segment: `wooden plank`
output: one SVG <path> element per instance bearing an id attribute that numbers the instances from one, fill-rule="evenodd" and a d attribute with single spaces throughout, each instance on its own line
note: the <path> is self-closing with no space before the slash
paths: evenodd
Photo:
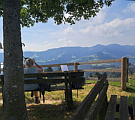
<path id="1" fill-rule="evenodd" d="M 82 62 L 78 62 L 78 65 L 82 65 L 93 64 L 97 64 L 110 63 L 117 63 L 121 62 L 121 59 L 113 59 L 111 60 L 106 60 L 94 61 Z M 59 67 L 61 65 L 73 66 L 75 64 L 73 63 L 64 63 L 60 64 L 56 64 L 44 65 L 39 65 L 42 67 Z M 35 65 L 35 67 L 36 67 L 36 66 Z"/>
<path id="2" fill-rule="evenodd" d="M 121 59 L 113 59 L 111 60 L 106 60 L 94 61 L 82 62 L 78 62 L 79 65 L 83 65 L 92 64 L 97 64 L 110 63 L 117 63 L 121 62 Z"/>
<path id="3" fill-rule="evenodd" d="M 68 72 L 68 75 L 71 77 L 75 77 L 84 76 L 84 72 L 80 71 L 81 72 Z"/>
<path id="4" fill-rule="evenodd" d="M 32 84 L 37 83 L 41 84 L 48 83 L 61 83 L 65 82 L 65 79 L 61 78 L 55 78 L 47 79 L 49 78 L 43 79 L 36 79 L 32 78 L 30 79 L 31 78 L 25 79 L 24 83 L 25 81 L 25 84 Z M 83 77 L 79 77 L 81 78 L 75 78 L 69 79 L 74 83 L 76 83 L 83 82 L 85 78 Z M 69 80 L 68 78 L 67 80 Z M 1 80 L 0 82 L 1 84 Z"/>
<path id="5" fill-rule="evenodd" d="M 83 77 L 80 77 L 76 78 L 71 78 L 70 80 L 74 83 L 84 82 L 85 80 L 85 78 Z"/>
<path id="6" fill-rule="evenodd" d="M 51 86 L 51 88 L 47 90 L 52 91 L 65 90 L 65 85 L 63 86 Z M 76 88 L 72 88 L 72 90 L 78 90 Z M 85 89 L 83 88 L 77 88 L 80 89 Z"/>
<path id="7" fill-rule="evenodd" d="M 102 106 L 99 113 L 99 120 L 104 120 L 105 118 L 106 113 L 108 105 L 107 94 L 108 93 L 106 93 Z"/>
<path id="8" fill-rule="evenodd" d="M 105 120 L 115 120 L 116 104 L 117 100 L 117 95 L 111 95 L 111 96 L 109 104 L 106 115 Z"/>
<path id="9" fill-rule="evenodd" d="M 70 77 L 72 76 L 69 76 L 69 81 L 68 82 L 69 86 L 68 90 L 69 88 L 69 100 L 68 100 L 70 105 L 69 109 L 73 109 L 73 104 L 72 91 L 72 83 Z"/>
<path id="10" fill-rule="evenodd" d="M 24 74 L 24 77 L 27 78 L 40 77 L 59 77 L 67 75 L 68 74 L 64 72 L 58 73 L 60 72 L 56 73 L 36 73 L 28 74 Z"/>
<path id="11" fill-rule="evenodd" d="M 98 80 L 98 77 L 85 77 L 86 80 Z"/>
<path id="12" fill-rule="evenodd" d="M 86 115 L 88 110 L 89 110 L 97 95 L 100 91 L 103 86 L 104 82 L 104 80 L 100 80 L 102 81 L 98 81 L 89 93 L 85 98 L 81 104 L 75 111 L 70 119 L 71 120 L 83 120 L 84 119 Z"/>
<path id="13" fill-rule="evenodd" d="M 121 82 L 121 78 L 107 78 L 108 81 Z M 86 80 L 98 80 L 98 77 L 85 77 Z"/>
<path id="14" fill-rule="evenodd" d="M 128 67 L 127 63 L 128 59 L 127 61 L 127 57 L 122 57 L 121 68 L 121 89 L 125 91 L 126 89 L 126 84 L 128 76 L 127 71 L 127 65 Z"/>
<path id="15" fill-rule="evenodd" d="M 72 94 L 72 88 L 70 80 L 71 79 L 67 80 L 67 76 L 65 76 L 65 88 L 66 86 L 65 93 L 65 99 L 67 104 L 67 108 L 70 109 L 74 108 L 73 107 L 73 103 Z"/>
<path id="16" fill-rule="evenodd" d="M 38 83 L 39 84 L 52 83 L 61 83 L 65 82 L 65 79 L 28 79 L 24 80 L 25 84 L 34 84 Z"/>
<path id="17" fill-rule="evenodd" d="M 106 81 L 106 82 L 100 93 L 98 98 L 91 110 L 89 114 L 88 115 L 87 120 L 96 120 L 97 117 L 103 104 L 105 97 L 106 99 L 106 94 L 108 87 L 108 81 Z"/>
<path id="18" fill-rule="evenodd" d="M 74 62 L 74 71 L 77 72 L 78 70 L 78 62 Z"/>
<path id="19" fill-rule="evenodd" d="M 116 69 L 117 68 L 113 69 L 83 69 L 84 72 L 121 72 L 121 69 L 120 68 Z"/>
<path id="20" fill-rule="evenodd" d="M 133 120 L 135 120 L 135 97 L 133 97 L 132 100 L 133 113 Z"/>
<path id="21" fill-rule="evenodd" d="M 51 72 L 47 72 L 49 73 L 38 73 L 28 74 L 24 74 L 25 79 L 26 78 L 39 77 L 57 77 L 68 76 L 70 74 L 71 77 L 76 77 L 85 75 L 84 74 L 84 72 L 53 72 L 55 73 Z"/>
<path id="22" fill-rule="evenodd" d="M 56 64 L 44 65 L 39 65 L 42 67 L 60 67 L 60 65 L 64 65 L 71 66 L 75 64 L 73 63 L 63 63 L 61 64 Z M 35 65 L 34 67 L 36 67 Z"/>
<path id="23" fill-rule="evenodd" d="M 127 97 L 125 96 L 121 96 L 120 101 L 119 114 L 119 120 L 129 120 L 129 115 L 127 114 L 129 114 L 128 110 L 128 106 Z"/>

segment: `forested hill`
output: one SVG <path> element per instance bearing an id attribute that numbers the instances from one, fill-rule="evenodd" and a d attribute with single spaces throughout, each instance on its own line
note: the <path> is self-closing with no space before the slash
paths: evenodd
<path id="1" fill-rule="evenodd" d="M 120 59 L 122 57 L 135 57 L 135 46 L 125 45 L 122 46 L 117 44 L 111 44 L 106 46 L 98 44 L 98 45 L 91 47 L 65 47 L 50 49 L 46 51 L 38 52 L 24 52 L 24 57 L 30 57 L 35 58 L 38 63 L 41 64 L 55 64 L 62 63 L 77 62 L 94 61 L 101 60 L 116 59 Z M 1 52 L 0 57 L 0 62 L 3 62 L 3 56 Z"/>

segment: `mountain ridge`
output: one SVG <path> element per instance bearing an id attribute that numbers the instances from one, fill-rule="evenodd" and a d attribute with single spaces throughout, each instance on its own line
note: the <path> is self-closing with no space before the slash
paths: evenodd
<path id="1" fill-rule="evenodd" d="M 30 57 L 35 58 L 35 59 L 38 63 L 42 65 L 49 64 L 57 64 L 62 63 L 79 62 L 94 61 L 101 60 L 118 59 L 120 59 L 122 57 L 134 57 L 135 55 L 134 50 L 135 52 L 135 46 L 127 45 L 112 44 L 108 45 L 103 45 L 97 44 L 97 45 L 90 47 L 63 47 L 51 49 L 46 50 L 46 51 L 37 52 L 31 51 L 27 51 L 23 52 L 24 57 Z M 3 55 L 4 54 L 0 53 L 0 62 L 3 62 Z"/>

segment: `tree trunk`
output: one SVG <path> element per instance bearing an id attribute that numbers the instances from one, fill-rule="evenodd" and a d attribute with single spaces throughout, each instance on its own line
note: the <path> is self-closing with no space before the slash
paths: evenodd
<path id="1" fill-rule="evenodd" d="M 4 44 L 4 88 L 3 92 L 4 108 L 4 120 L 27 120 L 27 114 L 25 100 L 24 89 L 24 85 L 23 66 L 23 56 L 21 40 L 20 23 L 20 0 L 4 0 L 4 13 L 3 20 Z"/>

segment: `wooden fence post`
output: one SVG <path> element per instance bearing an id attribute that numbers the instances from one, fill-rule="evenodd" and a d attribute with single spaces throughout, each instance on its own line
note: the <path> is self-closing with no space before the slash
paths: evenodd
<path id="1" fill-rule="evenodd" d="M 126 57 L 122 57 L 121 62 L 121 89 L 125 91 L 126 89 L 126 84 L 128 77 L 128 73 L 127 72 L 128 68 L 128 64 L 127 64 L 128 62 L 128 58 Z"/>
<path id="2" fill-rule="evenodd" d="M 74 67 L 75 67 L 74 71 L 77 72 L 78 70 L 78 62 L 74 62 Z"/>
<path id="3" fill-rule="evenodd" d="M 67 105 L 68 110 L 69 109 L 73 109 L 73 105 L 72 92 L 71 78 L 71 74 L 69 72 L 69 81 L 67 78 L 67 73 L 65 73 L 65 88 L 66 86 L 65 93 L 65 98 Z"/>
<path id="4" fill-rule="evenodd" d="M 128 81 L 128 76 L 129 64 L 129 58 L 127 58 L 127 83 Z"/>

